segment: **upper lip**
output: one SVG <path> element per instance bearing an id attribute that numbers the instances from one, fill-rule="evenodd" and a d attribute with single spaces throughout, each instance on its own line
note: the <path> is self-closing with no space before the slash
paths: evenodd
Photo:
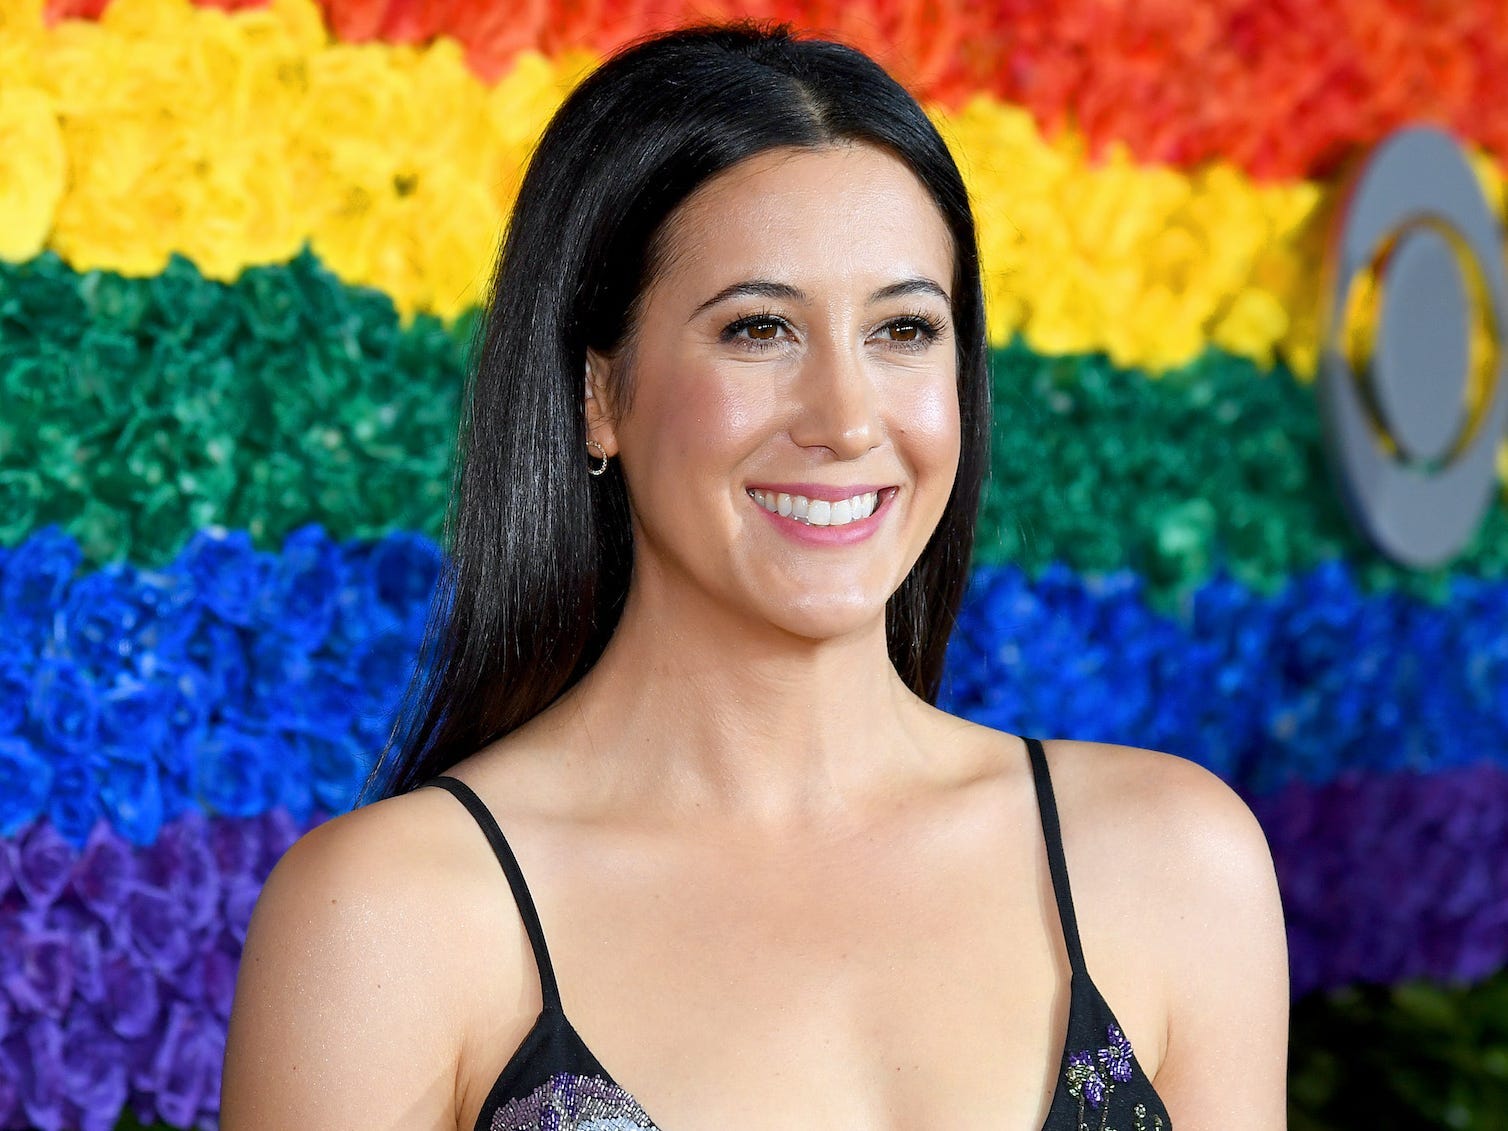
<path id="1" fill-rule="evenodd" d="M 810 500 L 820 500 L 835 502 L 866 494 L 882 492 L 895 484 L 860 484 L 836 486 L 811 483 L 788 483 L 756 482 L 747 484 L 747 490 L 754 490 L 803 496 Z"/>

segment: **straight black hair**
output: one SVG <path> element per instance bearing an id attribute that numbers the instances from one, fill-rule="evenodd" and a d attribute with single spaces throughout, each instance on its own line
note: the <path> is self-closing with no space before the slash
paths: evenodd
<path id="1" fill-rule="evenodd" d="M 645 38 L 615 53 L 573 90 L 552 118 L 533 153 L 516 199 L 473 345 L 458 441 L 458 459 L 445 529 L 448 544 L 416 666 L 389 742 L 362 791 L 384 797 L 406 792 L 535 717 L 575 684 L 598 660 L 617 623 L 629 588 L 633 553 L 627 491 L 615 461 L 602 477 L 589 477 L 583 395 L 587 348 L 607 354 L 632 343 L 640 302 L 655 269 L 668 217 L 699 185 L 747 158 L 775 147 L 817 148 L 858 142 L 882 148 L 908 166 L 930 192 L 951 232 L 954 255 L 952 301 L 962 433 L 959 467 L 948 505 L 922 555 L 886 606 L 887 649 L 898 672 L 913 692 L 935 703 L 948 639 L 965 588 L 989 440 L 988 358 L 975 226 L 963 179 L 943 139 L 916 100 L 872 59 L 845 44 L 796 37 L 788 25 L 744 22 L 689 27 Z M 609 389 L 615 404 L 631 390 Z"/>

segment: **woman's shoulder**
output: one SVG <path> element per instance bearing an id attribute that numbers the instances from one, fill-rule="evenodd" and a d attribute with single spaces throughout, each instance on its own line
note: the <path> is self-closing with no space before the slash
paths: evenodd
<path id="1" fill-rule="evenodd" d="M 1074 896 L 1083 917 L 1109 919 L 1125 924 L 1140 921 L 1155 930 L 1187 917 L 1221 916 L 1228 922 L 1245 924 L 1271 944 L 1282 944 L 1282 921 L 1274 865 L 1266 837 L 1251 809 L 1231 786 L 1200 764 L 1175 754 L 1138 746 L 1068 738 L 1042 738 Z M 960 721 L 968 734 L 1000 764 L 1026 779 L 1024 738 Z"/>
<path id="2" fill-rule="evenodd" d="M 1250 808 L 1231 786 L 1199 763 L 1175 754 L 1142 747 L 1087 740 L 1041 737 L 1053 791 L 1064 829 L 1095 829 L 1124 842 L 1127 848 L 1141 847 L 1151 852 L 1225 849 L 1244 859 L 1270 862 L 1265 838 Z M 951 715 L 944 718 L 950 744 L 962 737 L 980 766 L 1028 775 L 1024 738 Z"/>
<path id="3" fill-rule="evenodd" d="M 524 956 L 508 961 L 509 932 L 497 931 L 483 970 L 478 947 L 457 945 L 478 927 L 488 849 L 464 810 L 438 789 L 425 789 L 376 802 L 330 819 L 309 830 L 281 857 L 264 884 L 248 928 L 227 1044 L 225 1126 L 352 1125 L 355 1112 L 384 1125 L 402 1110 L 419 1126 L 444 1123 L 456 1107 L 454 1093 L 434 1088 L 436 1080 L 455 1079 L 480 978 L 490 984 L 511 967 L 522 985 Z"/>
<path id="4" fill-rule="evenodd" d="M 1272 863 L 1264 833 L 1250 808 L 1233 788 L 1210 770 L 1181 755 L 1129 745 L 1073 739 L 1048 739 L 1044 744 L 1064 826 L 1086 833 L 1093 829 L 1172 878 L 1213 884 L 1223 889 L 1233 881 L 1260 886 L 1272 876 Z"/>

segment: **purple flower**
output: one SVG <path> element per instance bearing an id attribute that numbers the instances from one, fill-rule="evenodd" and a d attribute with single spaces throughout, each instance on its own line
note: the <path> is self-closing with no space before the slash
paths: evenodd
<path id="1" fill-rule="evenodd" d="M 74 988 L 74 969 L 71 943 L 67 935 L 59 931 L 41 930 L 22 930 L 17 938 L 7 944 L 6 953 L 0 956 L 0 983 L 18 1010 L 26 1014 L 61 1017 L 72 999 Z"/>
<path id="2" fill-rule="evenodd" d="M 60 933 L 69 940 L 74 986 L 74 997 L 96 1003 L 103 996 L 102 967 L 101 925 L 94 916 L 71 900 L 65 897 L 48 908 L 42 920 L 45 929 Z"/>
<path id="3" fill-rule="evenodd" d="M 21 1106 L 20 1083 L 22 1076 L 21 1068 L 11 1057 L 3 1043 L 0 1043 L 0 1127 L 10 1127 L 14 1125 L 16 1113 Z M 0 1011 L 5 1008 L 3 997 L 0 997 Z M 4 1027 L 0 1025 L 0 1037 L 4 1036 Z"/>
<path id="4" fill-rule="evenodd" d="M 227 928 L 237 943 L 244 944 L 247 928 L 262 886 L 261 882 L 244 875 L 233 875 L 227 880 L 224 904 L 224 915 Z"/>
<path id="5" fill-rule="evenodd" d="M 91 834 L 73 870 L 71 887 L 83 904 L 106 922 L 112 922 L 137 878 L 136 856 L 105 824 L 99 824 Z"/>
<path id="6" fill-rule="evenodd" d="M 66 1096 L 96 1122 L 107 1121 L 105 1126 L 114 1126 L 128 1097 L 125 1045 L 89 1008 L 74 1008 L 63 1026 L 62 1078 Z"/>
<path id="7" fill-rule="evenodd" d="M 220 877 L 207 836 L 208 819 L 200 811 L 193 811 L 164 828 L 157 842 L 141 853 L 139 864 L 143 881 L 165 893 L 181 910 L 180 916 L 190 931 L 201 931 L 216 917 L 220 899 Z"/>
<path id="8" fill-rule="evenodd" d="M 229 879 L 239 875 L 251 875 L 259 869 L 262 828 L 259 820 L 222 818 L 211 822 L 208 831 L 208 841 L 220 873 Z"/>
<path id="9" fill-rule="evenodd" d="M 34 823 L 29 833 L 20 842 L 15 865 L 15 881 L 31 906 L 44 909 L 54 902 L 68 883 L 77 855 L 74 849 L 49 822 Z"/>
<path id="10" fill-rule="evenodd" d="M 0 737 L 0 838 L 14 837 L 27 824 L 33 821 L 42 813 L 52 787 L 54 774 L 52 764 L 25 739 L 18 735 Z M 0 895 L 4 894 L 5 880 L 0 876 Z M 0 696 L 7 689 L 0 684 Z"/>
<path id="11" fill-rule="evenodd" d="M 178 1127 L 190 1127 L 196 1122 L 202 1108 L 214 1106 L 219 1084 L 220 1065 L 224 1052 L 225 1035 L 204 1013 L 182 1002 L 175 1002 L 170 1006 L 166 1027 L 156 1053 L 147 1069 L 146 1090 L 155 1093 L 158 1112 L 163 1121 Z"/>
<path id="12" fill-rule="evenodd" d="M 1087 1101 L 1090 1107 L 1097 1109 L 1104 1097 L 1107 1086 L 1095 1067 L 1092 1054 L 1088 1050 L 1071 1054 L 1065 1074 L 1070 1094 L 1077 1098 Z"/>
<path id="13" fill-rule="evenodd" d="M 238 963 L 238 957 L 217 948 L 204 951 L 192 965 L 192 974 L 186 981 L 188 985 L 194 988 L 205 1005 L 222 1021 L 228 1020 L 233 1002 Z"/>
<path id="14" fill-rule="evenodd" d="M 167 977 L 185 962 L 190 953 L 191 943 L 181 907 L 163 892 L 152 887 L 140 887 L 128 893 L 119 924 L 134 951 L 160 977 Z"/>
<path id="15" fill-rule="evenodd" d="M 100 1004 L 102 1018 L 118 1036 L 128 1039 L 141 1038 L 156 1028 L 160 1012 L 159 982 L 150 970 L 136 962 L 131 955 L 122 950 L 106 955 L 102 965 L 103 998 Z"/>
<path id="16" fill-rule="evenodd" d="M 37 1131 L 64 1131 L 67 1126 L 66 1093 L 63 1075 L 63 1035 L 58 1022 L 50 1017 L 39 1017 L 28 1023 L 25 1032 L 26 1051 L 29 1058 L 30 1071 L 22 1074 L 22 1109 Z"/>
<path id="17" fill-rule="evenodd" d="M 1105 1070 L 1113 1081 L 1123 1083 L 1131 1079 L 1133 1073 L 1132 1064 L 1132 1047 L 1117 1025 L 1112 1024 L 1108 1028 L 1109 1047 L 1099 1049 L 1097 1055 L 1100 1067 Z"/>

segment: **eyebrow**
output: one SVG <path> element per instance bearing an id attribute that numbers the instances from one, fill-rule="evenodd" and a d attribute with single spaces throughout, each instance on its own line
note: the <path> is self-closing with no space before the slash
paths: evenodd
<path id="1" fill-rule="evenodd" d="M 810 303 L 810 296 L 794 285 L 766 279 L 751 279 L 734 283 L 724 288 L 697 306 L 691 318 L 710 308 L 733 297 L 759 297 L 803 303 Z M 948 294 L 938 283 L 924 276 L 916 276 L 883 286 L 871 293 L 867 302 L 872 304 L 908 294 L 929 294 L 951 303 Z"/>

